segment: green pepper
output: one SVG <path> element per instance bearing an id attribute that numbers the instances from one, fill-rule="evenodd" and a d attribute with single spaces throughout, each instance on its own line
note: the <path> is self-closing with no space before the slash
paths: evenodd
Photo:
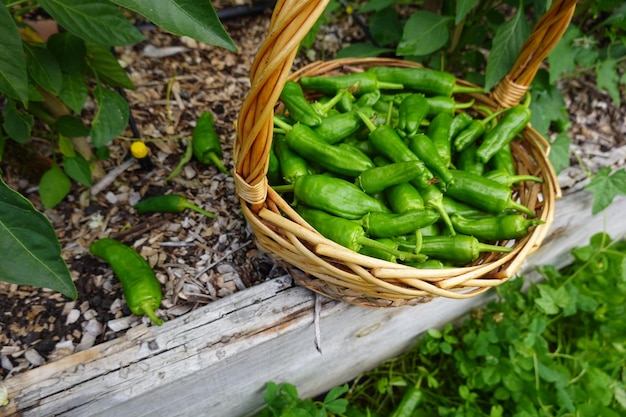
<path id="1" fill-rule="evenodd" d="M 454 118 L 446 113 L 440 113 L 431 120 L 426 134 L 430 138 L 440 157 L 447 167 L 449 167 L 451 163 L 451 147 L 450 132 Z"/>
<path id="2" fill-rule="evenodd" d="M 472 120 L 467 127 L 460 132 L 455 138 L 453 144 L 456 151 L 460 152 L 477 141 L 486 131 L 488 123 L 492 121 L 496 117 L 506 110 L 503 109 L 496 112 L 492 112 L 486 117 L 482 119 Z"/>
<path id="3" fill-rule="evenodd" d="M 461 110 L 469 108 L 474 104 L 475 100 L 473 99 L 467 102 L 460 103 L 455 100 L 451 97 L 445 96 L 433 96 L 426 99 L 429 105 L 428 116 L 431 117 L 444 113 L 452 117 L 457 110 Z"/>
<path id="4" fill-rule="evenodd" d="M 339 113 L 323 118 L 320 124 L 316 127 L 314 129 L 317 134 L 328 143 L 334 144 L 357 132 L 363 127 L 363 123 L 357 114 L 351 111 L 352 112 Z"/>
<path id="5" fill-rule="evenodd" d="M 364 191 L 369 194 L 374 194 L 382 191 L 392 186 L 409 182 L 417 176 L 422 165 L 421 161 L 405 161 L 388 164 L 383 166 L 377 166 L 369 169 L 363 172 L 356 178 L 355 183 Z"/>
<path id="6" fill-rule="evenodd" d="M 288 145 L 284 135 L 275 135 L 274 140 L 274 148 L 277 157 L 280 163 L 281 174 L 284 181 L 289 184 L 293 184 L 298 177 L 309 174 L 309 167 L 307 161 L 301 156 L 292 150 Z"/>
<path id="7" fill-rule="evenodd" d="M 355 252 L 360 252 L 363 247 L 368 247 L 375 248 L 393 255 L 398 259 L 419 261 L 425 258 L 423 255 L 417 255 L 400 251 L 366 236 L 365 232 L 359 224 L 341 217 L 335 216 L 324 211 L 302 205 L 297 205 L 296 210 L 304 220 L 322 235 L 338 244 L 347 248 Z"/>
<path id="8" fill-rule="evenodd" d="M 398 256 L 387 249 L 383 249 L 379 247 L 363 246 L 359 251 L 359 253 L 367 256 L 373 257 L 395 263 L 398 263 Z M 412 264 L 419 264 L 426 260 L 426 256 L 418 254 L 411 254 L 410 252 L 400 251 L 403 255 L 405 259 L 409 258 Z M 395 251 L 399 251 L 399 243 L 389 238 L 373 239 L 379 243 L 384 245 Z"/>
<path id="9" fill-rule="evenodd" d="M 469 126 L 473 119 L 468 113 L 462 112 L 455 115 L 450 125 L 448 137 L 448 141 L 450 144 L 454 143 L 454 140 L 459 133 Z"/>
<path id="10" fill-rule="evenodd" d="M 424 201 L 418 190 L 410 183 L 406 182 L 389 187 L 385 192 L 387 200 L 394 213 L 403 213 L 414 210 L 420 210 L 425 208 Z"/>
<path id="11" fill-rule="evenodd" d="M 462 93 L 479 93 L 484 92 L 484 89 L 479 87 L 471 87 L 458 85 L 456 77 L 451 73 L 424 68 L 414 67 L 416 68 L 382 66 L 370 67 L 366 72 L 374 73 L 379 80 L 389 82 L 403 84 L 404 88 L 435 96 L 444 96 L 449 97 L 455 94 Z"/>
<path id="12" fill-rule="evenodd" d="M 442 203 L 445 210 L 450 216 L 455 213 L 457 213 L 465 217 L 472 218 L 491 217 L 493 214 L 480 210 L 475 207 L 465 203 L 456 200 L 448 196 L 443 196 Z"/>
<path id="13" fill-rule="evenodd" d="M 410 211 L 403 213 L 391 213 L 371 212 L 362 217 L 359 223 L 365 230 L 368 235 L 375 237 L 392 237 L 412 233 L 419 229 L 430 225 L 438 221 L 440 217 L 438 213 L 432 209 L 423 209 Z"/>
<path id="14" fill-rule="evenodd" d="M 268 170 L 266 175 L 268 179 L 268 183 L 271 185 L 278 185 L 282 183 L 282 177 L 280 165 L 280 162 L 277 157 L 275 152 L 274 147 L 271 147 L 269 153 Z"/>
<path id="15" fill-rule="evenodd" d="M 454 179 L 449 185 L 447 189 L 446 194 L 451 197 L 474 206 L 482 210 L 492 213 L 501 213 L 506 209 L 510 208 L 527 214 L 532 217 L 535 217 L 535 212 L 522 204 L 516 202 L 511 198 L 512 192 L 511 188 L 484 177 L 464 171 L 456 170 L 451 170 Z"/>
<path id="16" fill-rule="evenodd" d="M 164 321 L 156 316 L 155 311 L 160 306 L 162 299 L 161 285 L 149 264 L 142 256 L 130 247 L 110 238 L 103 238 L 92 243 L 89 250 L 93 255 L 106 261 L 110 265 L 120 281 L 126 302 L 131 312 L 139 316 L 146 314 L 153 323 L 160 326 Z"/>
<path id="17" fill-rule="evenodd" d="M 447 265 L 440 260 L 436 259 L 428 259 L 425 261 L 420 263 L 406 262 L 405 261 L 405 265 L 420 269 L 443 269 L 448 267 Z M 401 246 L 402 245 L 399 245 L 399 250 Z"/>
<path id="18" fill-rule="evenodd" d="M 483 174 L 484 177 L 509 187 L 520 182 L 525 181 L 529 181 L 533 182 L 542 183 L 543 179 L 537 176 L 529 175 L 512 175 L 505 170 L 501 169 L 493 170 Z"/>
<path id="19" fill-rule="evenodd" d="M 480 161 L 477 158 L 476 154 L 477 150 L 477 146 L 468 146 L 457 154 L 456 158 L 455 163 L 456 168 L 463 171 L 470 172 L 477 175 L 482 175 L 485 169 L 485 165 Z"/>
<path id="20" fill-rule="evenodd" d="M 311 127 L 317 126 L 321 123 L 322 118 L 307 99 L 304 94 L 301 86 L 296 82 L 289 80 L 285 84 L 281 93 L 280 98 L 287 110 L 290 118 L 296 121 Z"/>
<path id="21" fill-rule="evenodd" d="M 415 153 L 420 160 L 424 162 L 428 169 L 437 176 L 446 185 L 450 183 L 453 179 L 447 164 L 441 157 L 431 139 L 423 133 L 408 137 L 408 148 Z"/>
<path id="22" fill-rule="evenodd" d="M 451 219 L 456 230 L 460 233 L 473 236 L 482 241 L 497 241 L 521 238 L 527 235 L 529 228 L 545 223 L 544 221 L 537 219 L 528 219 L 522 215 L 518 214 L 510 214 L 481 218 L 466 218 L 458 214 L 452 214 Z"/>
<path id="23" fill-rule="evenodd" d="M 334 215 L 348 219 L 359 219 L 369 212 L 390 212 L 390 209 L 382 202 L 360 190 L 357 186 L 345 180 L 321 174 L 315 174 L 298 177 L 293 186 L 294 197 L 297 204 L 303 203 L 313 208 L 324 210 Z M 280 191 L 287 188 L 274 187 L 275 190 Z"/>
<path id="24" fill-rule="evenodd" d="M 221 173 L 228 174 L 228 171 L 221 161 L 222 150 L 219 138 L 214 126 L 214 121 L 213 114 L 208 111 L 204 111 L 198 119 L 192 133 L 192 147 L 193 153 L 197 160 L 204 164 L 214 164 Z"/>
<path id="25" fill-rule="evenodd" d="M 388 89 L 398 90 L 403 88 L 402 84 L 394 82 L 380 82 L 374 73 L 362 72 L 360 73 L 353 73 L 328 76 L 322 76 L 300 77 L 300 84 L 306 89 L 317 91 L 330 96 L 340 90 L 347 90 L 356 95 L 360 95 L 377 90 Z"/>
<path id="26" fill-rule="evenodd" d="M 211 218 L 215 218 L 215 214 L 211 213 L 188 201 L 184 196 L 177 194 L 169 194 L 167 195 L 163 195 L 151 197 L 142 200 L 135 204 L 134 208 L 138 214 L 153 213 L 181 213 L 186 209 L 190 209 Z"/>
<path id="27" fill-rule="evenodd" d="M 476 238 L 472 236 L 461 234 L 457 234 L 454 236 L 424 236 L 422 239 L 421 253 L 431 258 L 438 259 L 445 262 L 450 262 L 456 265 L 464 265 L 474 261 L 484 252 L 491 252 L 506 253 L 510 252 L 513 248 L 482 243 Z"/>
<path id="28" fill-rule="evenodd" d="M 373 158 L 377 155 L 378 151 L 377 151 L 369 140 L 362 140 L 353 135 L 345 139 L 342 144 L 346 145 L 350 145 L 371 158 Z"/>
<path id="29" fill-rule="evenodd" d="M 284 122 L 278 118 L 274 118 L 275 124 L 287 132 L 286 139 L 288 146 L 293 150 L 308 160 L 314 161 L 321 166 L 329 171 L 339 174 L 354 177 L 358 176 L 362 172 L 375 166 L 370 158 L 364 154 L 351 152 L 326 142 L 311 128 L 298 122 L 292 126 Z"/>
<path id="30" fill-rule="evenodd" d="M 530 93 L 524 103 L 513 107 L 507 110 L 497 124 L 485 134 L 477 152 L 477 156 L 483 163 L 487 163 L 491 158 L 507 144 L 511 142 L 526 126 L 530 122 L 531 112 L 529 108 Z"/>
<path id="31" fill-rule="evenodd" d="M 378 101 L 381 97 L 381 93 L 379 89 L 377 89 L 364 94 L 363 94 L 356 100 L 355 105 L 360 108 L 365 107 L 373 107 Z"/>
<path id="32" fill-rule="evenodd" d="M 428 114 L 429 109 L 429 105 L 427 100 L 423 94 L 411 94 L 403 99 L 398 108 L 398 121 L 397 130 L 401 135 L 409 137 L 418 133 L 421 124 Z"/>
<path id="33" fill-rule="evenodd" d="M 502 170 L 506 171 L 510 175 L 517 175 L 517 170 L 516 165 L 513 154 L 511 148 L 511 143 L 507 144 L 499 151 L 492 157 L 489 163 L 493 170 Z"/>

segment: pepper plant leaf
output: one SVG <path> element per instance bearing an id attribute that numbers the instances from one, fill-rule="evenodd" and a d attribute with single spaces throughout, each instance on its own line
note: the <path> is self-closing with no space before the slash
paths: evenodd
<path id="1" fill-rule="evenodd" d="M 135 89 L 134 85 L 125 71 L 120 65 L 118 61 L 108 48 L 102 45 L 91 43 L 86 43 L 87 53 L 87 62 L 90 69 L 105 83 L 114 87 L 120 87 L 128 89 Z"/>
<path id="2" fill-rule="evenodd" d="M 63 73 L 63 87 L 58 96 L 61 101 L 77 114 L 80 114 L 88 97 L 89 91 L 86 82 L 85 75 L 81 73 L 69 74 Z"/>
<path id="3" fill-rule="evenodd" d="M 39 184 L 39 193 L 45 209 L 51 209 L 63 200 L 69 192 L 71 188 L 71 182 L 65 173 L 55 164 L 51 168 L 42 175 Z"/>
<path id="4" fill-rule="evenodd" d="M 98 110 L 92 122 L 91 131 L 91 136 L 94 146 L 98 147 L 105 146 L 114 138 L 123 132 L 128 123 L 130 111 L 128 104 L 124 98 L 114 91 L 100 87 L 98 87 L 94 93 L 98 104 Z"/>
<path id="5" fill-rule="evenodd" d="M 456 10 L 455 23 L 457 26 L 474 7 L 478 2 L 478 0 L 457 0 Z"/>
<path id="6" fill-rule="evenodd" d="M 63 156 L 63 165 L 65 173 L 72 179 L 88 187 L 92 187 L 91 170 L 88 161 L 79 153 L 74 153 L 76 154 L 72 157 Z"/>
<path id="7" fill-rule="evenodd" d="M 517 11 L 508 21 L 497 28 L 492 44 L 493 46 L 488 58 L 485 74 L 485 91 L 489 91 L 493 87 L 510 71 L 518 56 L 523 44 L 530 33 L 530 28 L 525 16 L 521 1 Z"/>
<path id="8" fill-rule="evenodd" d="M 617 61 L 611 57 L 606 60 L 599 62 L 596 68 L 596 72 L 597 86 L 599 90 L 605 89 L 613 101 L 618 107 L 621 105 L 620 90 L 618 85 L 619 81 L 619 75 L 617 67 Z"/>
<path id="9" fill-rule="evenodd" d="M 449 26 L 453 19 L 452 17 L 439 15 L 425 10 L 421 10 L 411 15 L 405 24 L 402 39 L 399 43 L 396 52 L 399 55 L 404 56 L 408 55 L 419 56 L 424 56 L 436 51 L 445 45 L 449 38 Z"/>
<path id="10" fill-rule="evenodd" d="M 136 43 L 145 39 L 143 35 L 123 14 L 115 5 L 107 0 L 39 0 L 41 7 L 55 19 L 67 31 L 84 40 L 108 46 L 116 46 Z"/>
<path id="11" fill-rule="evenodd" d="M 4 112 L 4 121 L 2 126 L 8 136 L 18 143 L 25 144 L 30 138 L 31 130 L 34 123 L 34 117 L 28 113 L 17 109 L 13 100 L 8 100 Z"/>
<path id="12" fill-rule="evenodd" d="M 55 290 L 73 299 L 77 297 L 77 292 L 66 264 L 61 256 L 61 247 L 57 239 L 55 231 L 48 219 L 40 212 L 24 197 L 10 188 L 0 178 L 0 251 L 4 254 L 0 258 L 0 277 L 4 281 L 20 285 L 31 285 Z"/>
<path id="13" fill-rule="evenodd" d="M 27 66 L 28 72 L 36 84 L 53 93 L 58 94 L 62 88 L 63 80 L 61 69 L 54 55 L 44 48 L 37 46 L 30 46 L 25 43 L 25 48 L 27 59 Z"/>
<path id="14" fill-rule="evenodd" d="M 18 29 L 8 9 L 3 5 L 0 9 L 0 49 L 2 52 L 0 55 L 0 93 L 8 97 L 25 103 L 28 98 L 28 83 L 26 65 L 22 43 Z"/>
<path id="15" fill-rule="evenodd" d="M 565 168 L 570 166 L 569 151 L 571 143 L 571 140 L 567 134 L 568 133 L 563 132 L 563 133 L 558 134 L 554 140 L 551 144 L 550 150 L 549 159 L 554 169 L 557 174 Z"/>
<path id="16" fill-rule="evenodd" d="M 622 169 L 618 170 L 611 174 L 611 167 L 605 167 L 596 173 L 589 184 L 584 188 L 593 194 L 592 214 L 594 215 L 606 209 L 612 202 L 617 195 L 626 195 L 626 170 Z"/>
<path id="17" fill-rule="evenodd" d="M 137 0 L 113 0 L 116 4 L 142 15 L 161 28 L 174 34 L 187 36 L 204 43 L 224 48 L 233 51 L 238 50 L 221 23 L 213 5 L 210 1 L 164 0 L 143 1 Z"/>

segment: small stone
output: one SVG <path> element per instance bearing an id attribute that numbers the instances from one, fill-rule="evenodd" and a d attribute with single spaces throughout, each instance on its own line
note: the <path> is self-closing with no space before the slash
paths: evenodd
<path id="1" fill-rule="evenodd" d="M 34 366 L 39 366 L 45 363 L 45 359 L 34 349 L 29 349 L 25 351 L 24 356 L 27 361 Z"/>
<path id="2" fill-rule="evenodd" d="M 80 315 L 81 315 L 79 310 L 77 309 L 72 309 L 67 315 L 66 321 L 66 325 L 72 324 L 76 322 L 79 319 Z"/>

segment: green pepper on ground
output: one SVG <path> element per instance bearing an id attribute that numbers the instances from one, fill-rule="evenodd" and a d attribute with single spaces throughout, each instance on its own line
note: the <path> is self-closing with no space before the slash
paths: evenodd
<path id="1" fill-rule="evenodd" d="M 197 160 L 204 164 L 214 164 L 221 173 L 228 174 L 228 171 L 220 159 L 222 155 L 222 150 L 218 134 L 215 129 L 213 113 L 205 110 L 198 119 L 195 127 L 192 133 L 192 148 L 193 154 Z"/>
<path id="2" fill-rule="evenodd" d="M 164 321 L 156 316 L 155 311 L 160 306 L 162 299 L 161 285 L 153 270 L 145 259 L 132 248 L 116 240 L 109 238 L 102 238 L 90 244 L 90 251 L 93 255 L 106 261 L 111 267 L 120 281 L 126 302 L 131 312 L 137 316 L 147 315 L 153 323 L 160 326 Z"/>
<path id="3" fill-rule="evenodd" d="M 155 213 L 180 213 L 187 209 L 193 210 L 210 218 L 214 218 L 216 214 L 206 211 L 188 200 L 184 196 L 177 194 L 169 194 L 145 198 L 134 205 L 134 208 L 138 214 Z"/>

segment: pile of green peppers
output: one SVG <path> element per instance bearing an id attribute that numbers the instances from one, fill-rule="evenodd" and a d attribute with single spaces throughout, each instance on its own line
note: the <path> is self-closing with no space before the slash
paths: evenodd
<path id="1" fill-rule="evenodd" d="M 542 178 L 530 175 L 518 175 L 510 144 L 531 119 L 528 100 L 514 107 L 493 113 L 486 109 L 472 110 L 473 100 L 457 101 L 456 94 L 481 91 L 477 88 L 458 85 L 453 74 L 422 68 L 386 67 L 371 67 L 362 72 L 339 75 L 303 77 L 297 82 L 288 80 L 281 95 L 284 110 L 273 118 L 275 126 L 267 173 L 270 185 L 295 207 L 300 216 L 324 236 L 358 253 L 420 268 L 440 268 L 469 265 L 486 252 L 508 252 L 512 249 L 503 242 L 523 237 L 534 227 L 544 222 L 537 219 L 535 211 L 512 198 L 515 185 L 523 181 L 543 182 Z"/>

